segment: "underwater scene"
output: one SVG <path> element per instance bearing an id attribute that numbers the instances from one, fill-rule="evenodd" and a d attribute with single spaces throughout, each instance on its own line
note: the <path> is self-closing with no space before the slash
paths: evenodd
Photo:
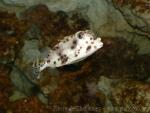
<path id="1" fill-rule="evenodd" d="M 0 113 L 150 113 L 150 0 L 0 0 Z"/>

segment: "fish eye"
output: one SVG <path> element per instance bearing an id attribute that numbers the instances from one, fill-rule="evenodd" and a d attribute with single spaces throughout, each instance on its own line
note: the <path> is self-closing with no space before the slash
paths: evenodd
<path id="1" fill-rule="evenodd" d="M 82 32 L 77 33 L 79 34 L 77 35 L 79 39 L 82 39 L 84 34 L 84 32 L 80 31 Z"/>

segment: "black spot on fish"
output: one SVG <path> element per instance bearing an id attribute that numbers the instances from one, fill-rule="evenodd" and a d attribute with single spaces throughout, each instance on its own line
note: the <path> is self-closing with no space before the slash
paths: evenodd
<path id="1" fill-rule="evenodd" d="M 50 63 L 50 60 L 47 60 L 47 63 Z"/>
<path id="2" fill-rule="evenodd" d="M 71 49 L 74 49 L 75 47 L 76 46 L 71 46 Z"/>
<path id="3" fill-rule="evenodd" d="M 76 45 L 77 44 L 77 40 L 73 40 L 73 44 Z"/>
<path id="4" fill-rule="evenodd" d="M 69 41 L 68 37 L 67 39 L 66 37 L 66 41 Z"/>
<path id="5" fill-rule="evenodd" d="M 59 46 L 56 46 L 52 49 L 56 50 L 59 49 Z"/>
<path id="6" fill-rule="evenodd" d="M 75 57 L 77 57 L 78 56 L 75 52 Z"/>
<path id="7" fill-rule="evenodd" d="M 63 44 L 64 43 L 67 41 L 63 40 Z"/>
<path id="8" fill-rule="evenodd" d="M 91 48 L 91 46 L 88 46 L 86 49 L 88 52 Z"/>
<path id="9" fill-rule="evenodd" d="M 60 56 L 63 54 L 59 53 L 57 54 Z"/>
<path id="10" fill-rule="evenodd" d="M 60 58 L 62 64 L 63 64 L 68 61 L 68 59 L 67 55 L 63 54 L 65 55 L 61 55 Z"/>

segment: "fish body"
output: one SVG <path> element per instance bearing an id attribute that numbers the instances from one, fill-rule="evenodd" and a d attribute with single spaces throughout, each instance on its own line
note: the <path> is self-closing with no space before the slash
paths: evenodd
<path id="1" fill-rule="evenodd" d="M 93 32 L 89 30 L 84 30 L 86 31 L 79 31 L 76 33 L 72 35 L 64 37 L 64 39 L 62 40 L 51 49 L 48 54 L 46 58 L 44 58 L 43 62 L 42 62 L 38 64 L 38 68 L 39 72 L 40 72 L 46 68 L 49 67 L 53 68 L 71 64 L 78 62 L 85 59 L 86 58 L 91 55 L 103 46 L 103 44 L 100 37 L 96 37 L 94 33 Z"/>

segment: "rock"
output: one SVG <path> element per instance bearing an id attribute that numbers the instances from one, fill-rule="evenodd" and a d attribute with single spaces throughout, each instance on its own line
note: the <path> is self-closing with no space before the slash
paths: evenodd
<path id="1" fill-rule="evenodd" d="M 23 61 L 28 64 L 29 63 L 31 63 L 37 59 L 41 58 L 40 57 L 40 51 L 38 49 L 38 40 L 27 40 L 23 43 L 25 43 L 22 49 L 21 54 Z"/>
<path id="2" fill-rule="evenodd" d="M 148 106 L 150 106 L 149 98 L 150 94 L 149 87 L 150 80 L 149 75 L 149 56 L 145 55 L 138 55 L 136 46 L 131 45 L 127 41 L 131 41 L 140 48 L 138 53 L 143 54 L 149 53 L 150 49 L 149 34 L 149 16 L 146 11 L 139 14 L 138 10 L 133 16 L 132 10 L 134 12 L 139 4 L 137 4 L 133 7 L 133 1 L 128 1 L 131 5 L 125 3 L 117 0 L 87 0 L 86 2 L 83 0 L 62 0 L 58 2 L 53 0 L 34 1 L 10 0 L 3 0 L 3 5 L 13 8 L 15 7 L 28 9 L 21 13 L 18 19 L 16 17 L 12 19 L 13 16 L 7 16 L 11 14 L 1 13 L 0 33 L 3 37 L 0 44 L 6 46 L 1 46 L 3 51 L 0 53 L 7 53 L 8 49 L 10 54 L 3 55 L 2 58 L 12 59 L 16 64 L 11 66 L 13 67 L 10 75 L 11 81 L 19 91 L 23 92 L 26 95 L 35 95 L 30 97 L 31 101 L 27 101 L 23 108 L 30 109 L 26 106 L 31 104 L 31 108 L 34 108 L 32 103 L 37 97 L 44 103 L 48 103 L 47 95 L 53 98 L 51 101 L 52 105 L 63 105 L 65 104 L 69 106 L 75 105 L 92 106 L 97 107 L 98 104 L 103 108 L 105 113 L 112 112 L 120 112 L 120 110 L 133 113 L 133 110 L 144 110 Z M 87 29 L 89 28 L 93 30 L 103 38 L 104 46 L 102 50 L 95 53 L 95 55 L 75 67 L 67 67 L 56 70 L 52 70 L 46 69 L 43 73 L 43 75 L 40 80 L 34 80 L 35 76 L 32 67 L 32 62 L 38 58 L 46 56 L 46 51 L 59 40 L 65 36 L 72 34 L 79 30 Z M 102 76 L 98 82 L 99 75 L 106 75 L 115 79 L 109 79 Z M 10 98 L 13 100 L 21 98 L 23 96 L 14 95 L 18 98 Z M 30 5 L 42 3 L 47 5 L 38 5 L 29 7 Z M 137 19 L 138 24 L 132 20 L 136 20 L 136 16 L 141 17 Z M 10 86 L 3 88 L 1 84 L 1 90 L 10 88 Z M 5 84 L 6 82 L 1 76 L 1 80 Z M 108 36 L 116 39 L 107 39 Z M 9 41 L 5 41 L 7 35 Z M 24 21 L 22 22 L 17 21 L 19 19 Z M 40 109 L 42 104 L 38 104 Z M 145 83 L 139 82 L 140 81 L 146 81 Z M 5 60 L 2 64 L 6 64 Z M 144 11 L 146 6 L 144 4 Z M 17 42 L 24 42 L 21 44 Z M 115 38 L 120 36 L 121 38 Z M 24 103 L 22 99 L 21 103 Z M 124 39 L 128 40 L 124 41 Z M 135 80 L 128 80 L 133 79 Z"/>
<path id="3" fill-rule="evenodd" d="M 23 37 L 23 40 L 24 44 L 19 53 L 19 57 L 17 57 L 15 62 L 17 66 L 18 65 L 26 74 L 26 76 L 27 74 L 30 80 L 31 78 L 31 80 L 35 77 L 33 76 L 37 76 L 37 73 L 34 73 L 32 66 L 35 61 L 40 60 L 41 54 L 40 50 L 39 49 L 39 45 L 40 41 L 39 41 L 41 37 L 40 31 L 38 27 L 33 24 L 34 25 L 31 25 L 29 29 L 26 31 L 22 37 Z"/>
<path id="4" fill-rule="evenodd" d="M 28 6 L 28 7 L 32 5 L 35 5 L 40 3 L 40 0 L 25 0 L 27 1 L 19 0 L 2 0 L 2 1 L 4 4 L 14 6 L 12 5 L 21 6 Z"/>
<path id="5" fill-rule="evenodd" d="M 10 14 L 10 13 L 4 11 L 0 11 L 0 38 L 1 36 L 0 41 L 0 59 L 11 61 L 15 61 L 15 57 L 17 56 L 16 52 L 17 54 L 20 50 L 22 46 L 22 42 L 20 38 L 22 33 L 26 29 L 24 25 L 24 22 L 17 19 L 15 14 L 13 13 Z M 21 26 L 23 27 L 20 27 Z"/>
<path id="6" fill-rule="evenodd" d="M 13 65 L 13 69 L 11 73 L 10 74 L 10 78 L 13 84 L 17 90 L 18 91 L 14 93 L 10 98 L 11 101 L 13 101 L 24 98 L 27 96 L 37 96 L 41 102 L 45 103 L 46 104 L 48 103 L 48 99 L 42 92 L 40 88 L 37 84 L 33 83 L 32 80 L 29 79 L 26 74 L 28 72 L 24 72 L 24 70 L 21 70 L 21 68 L 15 65 Z"/>
<path id="7" fill-rule="evenodd" d="M 90 29 L 94 30 L 97 33 L 102 37 L 122 37 L 129 41 L 133 40 L 132 41 L 133 43 L 138 45 L 139 49 L 139 54 L 143 54 L 148 53 L 150 52 L 150 40 L 149 42 L 150 34 L 150 18 L 149 13 L 150 5 L 149 1 L 145 0 L 141 0 L 140 2 L 135 0 L 133 1 L 125 1 L 121 2 L 120 0 L 87 0 L 86 2 L 83 0 L 62 0 L 58 2 L 59 1 L 49 0 L 41 0 L 43 1 L 37 0 L 25 0 L 27 1 L 19 0 L 3 0 L 2 4 L 3 2 L 7 7 L 7 5 L 18 6 L 27 6 L 24 8 L 26 8 L 33 5 L 41 4 L 45 4 L 49 9 L 50 10 L 55 12 L 58 11 L 70 12 L 75 11 L 81 13 L 81 15 L 84 15 L 84 17 L 90 24 Z M 66 5 L 67 2 L 67 7 Z"/>
<path id="8" fill-rule="evenodd" d="M 22 93 L 18 91 L 14 91 L 13 93 L 9 98 L 10 101 L 15 101 L 20 99 L 27 98 L 25 97 L 27 96 Z"/>
<path id="9" fill-rule="evenodd" d="M 120 11 L 124 18 L 130 26 L 136 29 L 137 29 L 142 32 L 146 35 L 147 32 L 147 36 L 150 32 L 150 17 L 149 15 L 150 11 L 149 7 L 150 9 L 150 2 L 146 0 L 136 1 L 138 0 L 128 1 L 128 0 L 121 3 L 119 0 L 114 0 L 115 7 L 119 10 L 117 11 Z"/>
<path id="10" fill-rule="evenodd" d="M 23 40 L 24 44 L 19 53 L 19 57 L 16 58 L 15 63 L 18 66 L 22 73 L 17 73 L 19 72 L 14 69 L 11 73 L 11 79 L 19 91 L 24 92 L 30 95 L 34 89 L 36 90 L 36 86 L 38 83 L 39 89 L 40 90 L 36 91 L 35 91 L 35 95 L 44 103 L 47 103 L 47 99 L 43 94 L 43 93 L 47 95 L 53 91 L 57 88 L 57 83 L 59 72 L 58 70 L 54 69 L 50 69 L 43 72 L 43 75 L 39 81 L 34 79 L 36 75 L 36 73 L 34 73 L 34 69 L 32 67 L 32 63 L 38 59 L 42 58 L 43 57 L 45 58 L 47 51 L 49 50 L 48 45 L 51 45 L 52 39 L 52 38 L 47 36 L 48 42 L 45 38 L 45 35 L 50 35 L 54 37 L 53 39 L 57 41 L 57 37 L 63 37 L 62 35 L 66 36 L 66 33 L 70 33 L 78 29 L 81 29 L 89 25 L 80 17 L 79 17 L 72 19 L 72 17 L 76 16 L 73 13 L 71 17 L 68 17 L 64 12 L 60 12 L 54 13 L 48 11 L 47 7 L 46 7 L 42 5 L 38 5 L 24 12 L 22 16 L 22 19 L 26 20 L 30 25 L 28 29 L 23 35 Z M 59 24 L 63 21 L 65 26 L 61 26 L 61 24 Z M 49 24 L 46 24 L 48 20 Z M 26 88 L 22 87 L 26 85 Z M 60 26 L 56 28 L 55 26 Z M 49 43 L 50 44 L 45 44 L 45 43 Z M 72 20 L 71 22 L 68 20 Z M 84 24 L 82 27 L 82 23 Z M 70 23 L 67 22 L 69 21 Z M 66 32 L 63 31 L 65 30 Z"/>
<path id="11" fill-rule="evenodd" d="M 126 1 L 120 2 L 119 0 L 115 0 L 113 1 L 114 5 L 114 9 L 115 8 L 119 11 L 123 18 L 126 22 L 132 29 L 133 30 L 126 29 L 127 32 L 130 33 L 130 39 L 132 34 L 133 36 L 133 43 L 137 44 L 139 46 L 140 50 L 139 49 L 139 54 L 142 54 L 149 53 L 150 43 L 149 38 L 150 40 L 150 15 L 149 17 L 150 11 L 150 2 L 146 0 L 136 1 L 137 0 L 129 1 L 128 0 Z M 128 38 L 127 36 L 126 39 Z"/>
<path id="12" fill-rule="evenodd" d="M 131 80 L 121 79 L 110 79 L 102 76 L 99 81 L 98 84 L 98 89 L 106 95 L 106 99 L 105 110 L 111 112 L 127 112 L 131 113 L 136 112 L 142 113 L 143 112 L 149 112 L 150 100 L 150 85 L 148 84 L 144 84 L 144 83 Z"/>
<path id="13" fill-rule="evenodd" d="M 41 54 L 39 50 L 39 43 L 40 35 L 37 27 L 33 25 L 33 26 L 30 27 L 23 36 L 24 45 L 23 46 L 18 54 L 19 58 L 18 56 L 15 61 L 15 64 L 12 65 L 12 70 L 10 76 L 12 82 L 17 90 L 27 96 L 31 96 L 32 95 L 36 96 L 44 103 L 48 103 L 48 100 L 42 92 L 40 88 L 36 83 L 37 83 L 37 81 L 33 79 L 38 74 L 34 73 L 34 69 L 32 69 L 32 65 L 33 63 L 36 59 L 40 59 Z M 14 100 L 22 98 L 22 95 L 16 93 L 9 98 L 12 100 Z"/>

